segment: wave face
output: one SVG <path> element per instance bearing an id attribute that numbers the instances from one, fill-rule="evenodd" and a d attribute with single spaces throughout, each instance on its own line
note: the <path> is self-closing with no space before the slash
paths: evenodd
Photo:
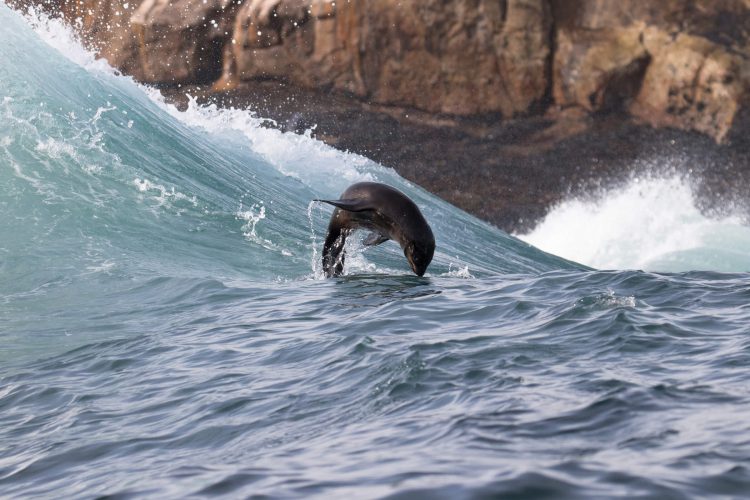
<path id="1" fill-rule="evenodd" d="M 474 497 L 511 495 L 556 497 L 738 495 L 749 490 L 747 434 L 750 295 L 747 273 L 689 272 L 667 275 L 636 271 L 596 271 L 542 251 L 469 216 L 365 158 L 334 150 L 308 136 L 280 133 L 249 112 L 196 106 L 179 113 L 151 91 L 120 75 L 82 48 L 62 24 L 31 13 L 24 17 L 0 4 L 0 341 L 0 491 L 11 497 L 245 496 Z M 439 248 L 425 278 L 413 277 L 399 248 L 391 242 L 369 250 L 353 241 L 344 278 L 322 279 L 320 253 L 330 209 L 310 200 L 337 197 L 351 182 L 372 179 L 394 185 L 416 201 L 433 227 Z M 596 265 L 578 249 L 567 257 Z"/>
<path id="2" fill-rule="evenodd" d="M 335 199 L 352 181 L 375 180 L 394 185 L 416 200 L 435 229 L 439 247 L 430 271 L 433 277 L 460 271 L 477 276 L 507 272 L 538 272 L 572 265 L 536 250 L 459 211 L 365 158 L 335 151 L 308 137 L 286 134 L 262 126 L 263 121 L 244 112 L 193 108 L 183 114 L 164 104 L 150 92 L 115 73 L 76 44 L 62 25 L 42 20 L 34 22 L 46 43 L 19 18 L 4 8 L 2 15 L 11 27 L 0 35 L 2 72 L 0 201 L 5 213 L 0 229 L 6 277 L 0 290 L 13 303 L 33 302 L 36 319 L 50 322 L 36 337 L 35 347 L 47 333 L 53 337 L 67 330 L 79 330 L 83 319 L 95 330 L 129 329 L 129 322 L 102 320 L 100 311 L 114 308 L 126 315 L 135 308 L 154 304 L 141 295 L 160 279 L 172 280 L 176 290 L 209 279 L 223 282 L 288 281 L 322 278 L 318 260 L 330 210 L 310 205 L 313 198 Z M 398 245 L 389 244 L 365 253 L 358 248 L 348 272 L 411 272 Z M 481 241 L 498 243 L 479 251 Z M 75 297 L 75 308 L 67 307 L 68 297 Z"/>

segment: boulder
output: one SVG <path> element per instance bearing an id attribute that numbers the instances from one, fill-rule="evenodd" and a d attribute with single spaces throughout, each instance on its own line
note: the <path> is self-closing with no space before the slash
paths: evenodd
<path id="1" fill-rule="evenodd" d="M 645 72 L 651 61 L 651 57 L 642 42 L 642 26 L 604 30 L 574 32 L 562 31 L 558 34 L 554 70 L 554 97 L 557 104 L 562 107 L 579 106 L 591 112 L 606 111 L 623 108 L 638 94 Z"/>
<path id="2" fill-rule="evenodd" d="M 750 60 L 702 37 L 680 34 L 675 37 L 654 27 L 645 31 L 644 43 L 653 59 L 646 73 L 641 90 L 630 110 L 633 115 L 655 126 L 667 126 L 702 132 L 712 137 L 719 142 L 723 141 L 733 126 L 734 120 L 750 89 L 750 73 L 748 67 Z"/>
<path id="3" fill-rule="evenodd" d="M 244 3 L 234 23 L 232 56 L 233 64 L 225 65 L 225 81 L 266 77 L 282 78 L 307 86 L 323 86 L 351 93 L 376 103 L 414 107 L 431 112 L 456 114 L 497 113 L 507 116 L 526 113 L 545 97 L 549 86 L 549 70 L 551 16 L 545 0 L 476 0 L 469 2 L 463 0 L 406 2 L 377 0 L 300 2 L 295 0 L 259 0 Z"/>
<path id="4" fill-rule="evenodd" d="M 747 105 L 750 92 L 750 0 L 698 0 L 689 4 L 678 0 L 667 0 L 657 3 L 634 0 L 621 0 L 615 3 L 607 0 L 550 0 L 556 24 L 553 88 L 555 102 L 560 108 L 581 107 L 592 113 L 620 109 L 655 127 L 666 126 L 705 133 L 720 143 L 726 138 L 740 109 Z"/>
<path id="5" fill-rule="evenodd" d="M 230 36 L 230 24 L 236 4 L 232 0 L 144 0 L 130 18 L 131 29 L 137 41 L 139 70 L 135 75 L 142 80 L 153 83 L 165 83 L 210 82 L 219 77 L 222 71 L 222 50 Z"/>

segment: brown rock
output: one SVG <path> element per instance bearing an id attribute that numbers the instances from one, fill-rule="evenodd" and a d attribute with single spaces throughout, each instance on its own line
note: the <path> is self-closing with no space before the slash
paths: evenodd
<path id="1" fill-rule="evenodd" d="M 739 113 L 750 104 L 750 0 L 666 0 L 655 2 L 636 0 L 293 0 L 61 0 L 9 0 L 18 6 L 38 1 L 59 10 L 80 28 L 84 39 L 113 65 L 143 81 L 155 83 L 183 83 L 213 81 L 215 90 L 233 89 L 243 80 L 270 78 L 284 80 L 299 86 L 342 91 L 379 105 L 414 108 L 430 113 L 458 115 L 498 114 L 506 118 L 548 112 L 552 118 L 559 109 L 579 108 L 591 113 L 621 109 L 655 126 L 666 126 L 703 132 L 718 141 L 726 139 Z"/>
<path id="2" fill-rule="evenodd" d="M 564 107 L 579 106 L 591 111 L 598 111 L 612 109 L 621 106 L 637 95 L 640 88 L 644 73 L 651 59 L 642 42 L 642 26 L 604 30 L 573 32 L 561 31 L 557 38 L 557 50 L 555 58 L 554 87 L 555 102 Z"/>
<path id="3" fill-rule="evenodd" d="M 270 77 L 290 79 L 294 81 L 303 76 L 299 70 L 309 57 L 309 51 L 297 49 L 306 45 L 305 40 L 299 40 L 310 32 L 305 25 L 310 18 L 310 2 L 297 0 L 249 0 L 240 7 L 234 20 L 231 43 L 233 48 L 225 54 L 233 59 L 232 65 L 225 65 L 225 79 L 227 70 L 233 73 L 232 78 L 246 79 L 256 77 Z"/>
<path id="4" fill-rule="evenodd" d="M 545 2 L 520 0 L 504 2 L 483 1 L 471 3 L 459 1 L 446 6 L 444 2 L 412 2 L 409 7 L 396 8 L 378 2 L 363 13 L 362 25 L 366 27 L 363 52 L 364 80 L 369 94 L 375 102 L 417 107 L 424 110 L 453 114 L 500 113 L 507 117 L 528 112 L 533 104 L 543 99 L 548 87 L 549 34 L 551 19 Z"/>
<path id="5" fill-rule="evenodd" d="M 681 34 L 674 38 L 654 27 L 645 32 L 645 45 L 653 56 L 653 63 L 649 66 L 640 94 L 630 110 L 634 115 L 655 126 L 669 126 L 702 132 L 721 142 L 730 130 L 743 98 L 750 87 L 750 76 L 747 71 L 748 60 L 739 55 L 732 54 L 722 47 L 703 38 Z"/>
<path id="6" fill-rule="evenodd" d="M 308 9 L 288 0 L 271 0 L 244 4 L 235 21 L 233 56 L 235 60 L 234 69 L 242 80 L 260 77 L 283 77 L 306 86 L 326 86 L 350 92 L 378 103 L 411 106 L 433 112 L 460 114 L 501 112 L 505 117 L 528 112 L 533 104 L 543 99 L 548 87 L 549 32 L 551 20 L 546 2 L 542 0 L 509 0 L 501 2 L 486 0 L 441 2 L 436 0 L 405 2 L 374 0 L 345 1 L 308 3 Z M 259 2 L 269 9 L 258 9 Z"/>
<path id="7" fill-rule="evenodd" d="M 234 3 L 230 0 L 144 0 L 131 17 L 130 22 L 137 41 L 140 70 L 137 74 L 142 80 L 157 83 L 175 83 L 211 81 L 220 76 L 222 69 L 222 49 L 229 36 L 229 27 L 226 22 L 232 18 Z"/>
<path id="8" fill-rule="evenodd" d="M 620 107 L 654 126 L 666 126 L 702 132 L 720 142 L 726 137 L 740 108 L 748 104 L 750 53 L 750 9 L 748 0 L 699 0 L 689 3 L 678 0 L 666 0 L 658 3 L 639 0 L 578 0 L 572 1 L 550 0 L 557 27 L 553 93 L 556 104 L 563 107 L 578 106 L 594 112 Z"/>
<path id="9" fill-rule="evenodd" d="M 335 14 L 335 10 L 336 0 L 313 0 L 311 4 L 311 15 L 317 18 L 324 18 L 331 17 Z"/>

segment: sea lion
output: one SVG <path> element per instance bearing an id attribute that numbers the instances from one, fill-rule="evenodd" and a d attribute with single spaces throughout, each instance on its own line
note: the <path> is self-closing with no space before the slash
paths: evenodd
<path id="1" fill-rule="evenodd" d="M 413 272 L 419 276 L 423 276 L 434 255 L 435 241 L 431 228 L 415 203 L 405 195 L 393 187 L 384 184 L 372 182 L 361 182 L 352 185 L 343 192 L 340 200 L 317 200 L 336 207 L 330 219 L 322 257 L 324 271 L 327 277 L 342 275 L 344 264 L 344 244 L 348 236 L 355 230 L 360 228 L 372 231 L 363 243 L 368 246 L 378 245 L 390 239 L 394 240 L 401 246 Z"/>

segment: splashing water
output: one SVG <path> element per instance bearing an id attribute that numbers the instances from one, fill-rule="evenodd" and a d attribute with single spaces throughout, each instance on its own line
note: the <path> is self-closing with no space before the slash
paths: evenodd
<path id="1" fill-rule="evenodd" d="M 722 217 L 717 219 L 708 217 L 699 210 L 689 183 L 681 177 L 673 176 L 665 178 L 636 179 L 623 188 L 608 192 L 597 201 L 570 200 L 551 210 L 545 219 L 530 234 L 518 236 L 530 244 L 549 252 L 596 268 L 609 269 L 642 269 L 658 271 L 712 270 L 729 272 L 750 270 L 750 230 L 739 215 Z"/>

